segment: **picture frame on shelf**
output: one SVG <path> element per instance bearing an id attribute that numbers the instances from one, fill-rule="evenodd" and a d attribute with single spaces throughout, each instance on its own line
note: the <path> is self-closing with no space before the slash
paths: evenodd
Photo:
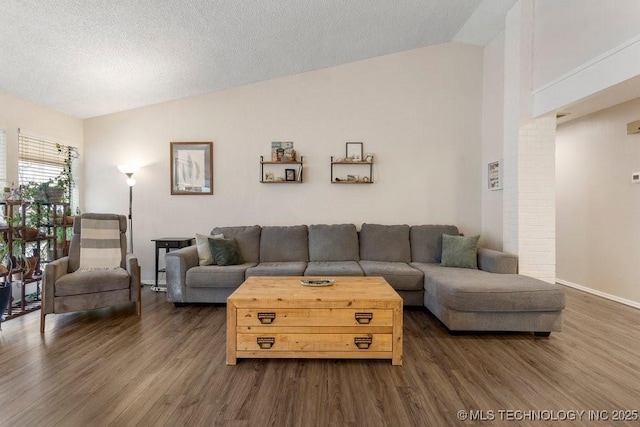
<path id="1" fill-rule="evenodd" d="M 285 180 L 288 181 L 296 181 L 296 173 L 295 169 L 285 169 Z"/>
<path id="2" fill-rule="evenodd" d="M 502 190 L 502 163 L 501 159 L 487 163 L 487 180 L 488 190 L 493 191 Z"/>
<path id="3" fill-rule="evenodd" d="M 170 142 L 170 165 L 171 195 L 213 195 L 213 142 L 208 142 Z"/>
<path id="4" fill-rule="evenodd" d="M 271 144 L 271 160 L 274 162 L 290 162 L 296 160 L 295 150 L 293 148 L 293 141 L 273 141 Z"/>
<path id="5" fill-rule="evenodd" d="M 363 157 L 363 142 L 346 142 L 346 159 L 350 159 L 352 161 L 362 161 Z"/>

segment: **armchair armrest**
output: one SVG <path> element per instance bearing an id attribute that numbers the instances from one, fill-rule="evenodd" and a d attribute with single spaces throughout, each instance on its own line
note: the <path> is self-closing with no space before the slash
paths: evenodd
<path id="1" fill-rule="evenodd" d="M 167 297 L 168 301 L 176 303 L 184 302 L 184 296 L 186 289 L 186 274 L 188 269 L 199 265 L 199 260 L 196 246 L 189 246 L 178 250 L 169 252 L 165 256 L 166 271 Z"/>
<path id="2" fill-rule="evenodd" d="M 54 302 L 53 295 L 55 295 L 55 282 L 63 276 L 68 273 L 69 258 L 66 256 L 53 261 L 46 264 L 44 271 L 42 287 L 42 293 L 52 297 L 42 298 L 42 309 L 44 313 L 52 313 L 54 310 Z"/>
<path id="3" fill-rule="evenodd" d="M 504 274 L 517 274 L 518 268 L 518 261 L 516 256 L 514 255 L 499 251 L 478 247 L 478 268 L 488 272 Z"/>
<path id="4" fill-rule="evenodd" d="M 126 253 L 125 263 L 126 269 L 130 277 L 131 301 L 138 301 L 138 297 L 140 293 L 141 281 L 140 275 L 140 271 L 137 257 L 131 253 Z"/>

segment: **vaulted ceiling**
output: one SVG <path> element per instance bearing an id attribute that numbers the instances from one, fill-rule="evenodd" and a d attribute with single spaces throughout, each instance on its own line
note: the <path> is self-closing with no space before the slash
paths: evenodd
<path id="1" fill-rule="evenodd" d="M 506 13 L 516 0 L 208 0 L 3 0 L 0 4 L 0 91 L 79 118 L 87 118 L 222 89 L 328 67 L 392 53 L 453 41 L 483 46 L 502 30 Z"/>

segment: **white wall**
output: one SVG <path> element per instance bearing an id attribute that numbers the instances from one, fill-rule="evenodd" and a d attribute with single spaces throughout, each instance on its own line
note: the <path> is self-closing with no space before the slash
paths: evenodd
<path id="1" fill-rule="evenodd" d="M 7 175 L 9 183 L 18 181 L 18 129 L 35 134 L 48 137 L 54 140 L 62 141 L 78 147 L 81 155 L 83 143 L 83 124 L 82 120 L 48 109 L 4 93 L 0 92 L 0 128 L 7 130 Z"/>
<path id="2" fill-rule="evenodd" d="M 533 89 L 543 85 L 616 47 L 637 35 L 640 18 L 640 3 L 636 0 L 537 0 L 534 4 L 534 26 L 533 53 L 535 60 L 533 79 Z"/>
<path id="3" fill-rule="evenodd" d="M 484 48 L 483 66 L 482 151 L 482 225 L 481 246 L 497 250 L 502 250 L 503 220 L 503 204 L 502 199 L 503 191 L 490 191 L 487 187 L 487 163 L 503 158 L 504 124 L 504 58 L 505 40 L 503 32 Z"/>
<path id="4" fill-rule="evenodd" d="M 127 186 L 116 165 L 136 161 L 143 163 L 134 192 L 134 245 L 142 263 L 145 281 L 153 277 L 153 238 L 169 236 L 192 236 L 197 232 L 208 232 L 216 225 L 342 223 L 438 223 L 457 224 L 465 234 L 481 233 L 481 164 L 482 50 L 471 46 L 444 44 L 344 65 L 92 119 L 85 120 L 86 168 L 84 203 L 88 210 L 126 212 L 128 204 Z M 169 180 L 169 141 L 214 141 L 214 196 L 171 196 Z M 297 153 L 305 158 L 305 183 L 301 185 L 268 185 L 259 183 L 259 155 L 269 156 L 271 141 L 292 140 Z M 364 151 L 375 153 L 374 185 L 330 185 L 330 155 L 343 155 L 346 141 L 364 141 Z"/>
<path id="5" fill-rule="evenodd" d="M 628 300 L 640 305 L 640 290 L 638 283 L 640 272 L 640 185 L 631 183 L 631 173 L 640 171 L 640 135 L 626 135 L 626 123 L 640 119 L 640 98 L 569 122 L 558 127 L 557 134 L 557 273 L 558 279 L 618 298 Z"/>

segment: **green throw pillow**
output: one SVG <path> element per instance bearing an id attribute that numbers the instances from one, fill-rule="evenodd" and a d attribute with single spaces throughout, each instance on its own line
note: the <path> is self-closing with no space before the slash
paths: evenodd
<path id="1" fill-rule="evenodd" d="M 210 250 L 209 241 L 211 239 L 219 239 L 224 238 L 223 234 L 212 235 L 208 235 L 196 234 L 196 241 L 197 251 L 199 259 L 199 265 L 202 266 L 210 265 L 214 263 L 214 260 Z"/>
<path id="2" fill-rule="evenodd" d="M 209 239 L 209 246 L 214 259 L 213 264 L 220 266 L 235 265 L 242 264 L 243 262 L 236 244 L 235 239 Z"/>
<path id="3" fill-rule="evenodd" d="M 451 267 L 455 267 L 477 269 L 477 249 L 478 241 L 480 236 L 467 237 L 443 234 L 441 265 Z"/>

